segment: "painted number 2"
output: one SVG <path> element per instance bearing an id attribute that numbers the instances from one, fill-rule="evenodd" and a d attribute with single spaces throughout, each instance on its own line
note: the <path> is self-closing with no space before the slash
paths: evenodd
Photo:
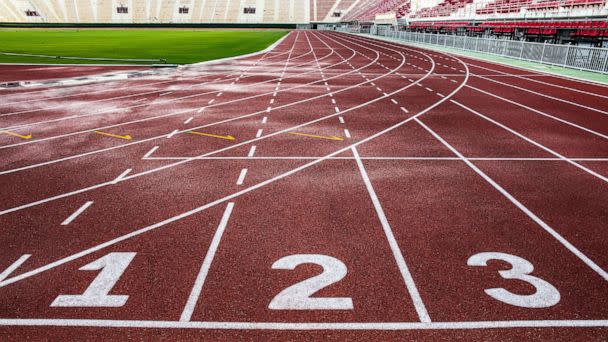
<path id="1" fill-rule="evenodd" d="M 343 262 L 335 258 L 329 256 L 316 254 L 298 254 L 284 257 L 276 261 L 272 266 L 273 269 L 277 269 L 294 270 L 297 266 L 308 263 L 316 264 L 323 268 L 323 273 L 295 284 L 283 290 L 276 296 L 272 300 L 269 305 L 269 309 L 274 310 L 353 310 L 353 305 L 351 297 L 310 297 L 320 290 L 343 279 L 347 273 L 347 268 Z"/>
<path id="2" fill-rule="evenodd" d="M 508 270 L 502 270 L 498 272 L 503 278 L 520 280 L 528 283 L 534 287 L 536 291 L 534 294 L 526 295 L 515 294 L 503 288 L 495 288 L 485 289 L 485 293 L 495 299 L 511 305 L 528 308 L 543 308 L 550 307 L 556 304 L 560 301 L 560 294 L 558 290 L 548 282 L 535 276 L 530 275 L 534 269 L 533 265 L 528 261 L 520 257 L 510 254 L 495 252 L 485 252 L 471 256 L 466 263 L 470 266 L 487 266 L 488 260 L 500 260 L 511 264 L 512 268 Z"/>
<path id="3" fill-rule="evenodd" d="M 109 293 L 118 281 L 135 256 L 135 252 L 117 252 L 111 253 L 80 268 L 80 270 L 89 271 L 102 270 L 85 291 L 82 295 L 59 295 L 51 304 L 52 307 L 119 307 L 124 306 L 129 296 L 127 295 L 110 295 Z"/>

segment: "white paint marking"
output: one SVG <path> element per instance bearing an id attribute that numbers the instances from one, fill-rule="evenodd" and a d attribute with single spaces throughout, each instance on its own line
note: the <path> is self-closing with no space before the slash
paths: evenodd
<path id="1" fill-rule="evenodd" d="M 142 159 L 145 159 L 150 157 L 159 147 L 160 146 L 155 146 L 149 150 L 143 157 Z"/>
<path id="2" fill-rule="evenodd" d="M 132 170 L 133 169 L 129 169 L 131 168 L 127 169 L 121 174 L 110 183 L 112 184 L 116 184 L 129 174 Z"/>
<path id="3" fill-rule="evenodd" d="M 7 277 L 25 262 L 31 255 L 32 254 L 24 254 L 17 260 L 1 273 L 0 274 L 0 282 L 7 278 Z"/>
<path id="4" fill-rule="evenodd" d="M 206 107 L 201 107 L 198 111 L 197 109 L 197 113 L 200 113 L 204 111 Z"/>
<path id="5" fill-rule="evenodd" d="M 331 98 L 333 99 L 331 99 L 333 105 L 334 104 L 335 106 L 336 102 L 335 99 Z"/>
<path id="6" fill-rule="evenodd" d="M 437 95 L 443 98 L 444 97 L 446 97 L 444 95 L 440 93 L 436 93 Z"/>
<path id="7" fill-rule="evenodd" d="M 433 91 L 431 88 L 425 87 L 426 90 L 430 92 L 434 92 Z"/>
<path id="8" fill-rule="evenodd" d="M 266 112 L 270 112 L 272 108 L 273 107 L 267 107 Z"/>
<path id="9" fill-rule="evenodd" d="M 227 205 L 218 227 L 215 233 L 205 257 L 192 289 L 180 318 L 180 322 L 186 322 L 190 321 L 198 300 L 202 291 L 202 289 L 218 247 L 234 206 L 234 202 L 229 202 Z"/>
<path id="10" fill-rule="evenodd" d="M 391 102 L 395 103 L 393 104 L 398 104 L 398 103 L 395 99 L 391 99 Z"/>
<path id="11" fill-rule="evenodd" d="M 270 101 L 270 104 L 273 104 L 275 100 L 273 97 Z"/>
<path id="12" fill-rule="evenodd" d="M 215 96 L 217 97 L 219 97 L 224 93 L 220 92 Z"/>
<path id="13" fill-rule="evenodd" d="M 340 123 L 343 124 L 345 123 L 345 121 L 343 117 L 342 116 L 338 116 L 340 117 L 338 118 Z"/>
<path id="14" fill-rule="evenodd" d="M 212 104 L 215 100 L 216 99 L 212 99 L 208 101 L 208 104 Z"/>
<path id="15" fill-rule="evenodd" d="M 335 108 L 334 107 L 336 113 L 340 112 L 340 110 L 336 105 Z"/>
<path id="16" fill-rule="evenodd" d="M 263 117 L 261 122 L 263 123 L 261 124 L 266 124 L 267 122 L 267 117 L 265 116 Z"/>
<path id="17" fill-rule="evenodd" d="M 403 107 L 400 107 L 400 109 L 406 113 L 409 113 L 409 111 Z"/>
<path id="18" fill-rule="evenodd" d="M 262 136 L 263 130 L 264 129 L 258 129 L 256 134 L 256 138 L 258 138 Z"/>
<path id="19" fill-rule="evenodd" d="M 93 204 L 93 201 L 88 201 L 84 204 L 67 218 L 60 224 L 62 225 L 68 225 L 81 214 L 90 206 Z M 0 277 L 0 282 L 2 279 L 2 277 Z"/>
<path id="20" fill-rule="evenodd" d="M 351 137 L 350 133 L 348 129 L 344 129 L 344 133 L 347 138 L 351 138 Z"/>
<path id="21" fill-rule="evenodd" d="M 193 117 L 192 117 L 188 118 L 188 119 L 184 121 L 184 124 L 189 124 L 193 119 Z"/>
<path id="22" fill-rule="evenodd" d="M 161 93 L 159 96 L 159 97 L 167 95 L 173 93 L 171 92 L 164 92 L 166 93 Z"/>
<path id="23" fill-rule="evenodd" d="M 606 281 L 608 281 L 608 272 L 605 271 L 552 228 L 540 218 L 531 211 L 491 178 L 487 175 L 446 141 L 421 121 L 416 118 L 413 119 L 418 123 L 445 146 L 449 149 L 472 169 L 504 196 L 535 222 L 588 266 L 602 277 Z"/>
<path id="24" fill-rule="evenodd" d="M 242 185 L 246 176 L 248 170 L 246 169 L 248 168 L 243 168 L 241 171 L 236 184 L 238 185 Z"/>
<path id="25" fill-rule="evenodd" d="M 248 157 L 253 157 L 255 153 L 256 149 L 256 145 L 253 145 L 253 147 L 252 145 L 248 154 Z"/>
<path id="26" fill-rule="evenodd" d="M 173 131 L 169 134 L 168 134 L 166 138 L 168 139 L 173 137 L 175 134 L 179 132 L 179 131 L 180 130 L 176 129 Z"/>
<path id="27" fill-rule="evenodd" d="M 431 320 L 413 279 L 399 246 L 393 234 L 393 232 L 384 212 L 381 204 L 377 196 L 356 148 L 354 145 L 351 149 L 364 182 L 385 234 L 394 257 L 406 286 L 414 304 L 417 313 L 421 322 L 429 323 Z"/>

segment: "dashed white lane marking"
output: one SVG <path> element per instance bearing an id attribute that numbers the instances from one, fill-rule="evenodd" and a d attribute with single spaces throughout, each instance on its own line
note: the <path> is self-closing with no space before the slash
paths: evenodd
<path id="1" fill-rule="evenodd" d="M 212 99 L 208 101 L 208 104 L 212 104 L 215 100 L 216 99 Z"/>
<path id="2" fill-rule="evenodd" d="M 243 184 L 248 170 L 247 168 L 243 168 L 241 171 L 236 183 L 237 185 L 241 185 Z"/>
<path id="3" fill-rule="evenodd" d="M 190 321 L 204 284 L 211 265 L 226 227 L 234 206 L 234 202 L 229 202 L 226 208 L 207 252 L 188 299 L 180 318 L 181 323 Z"/>
<path id="4" fill-rule="evenodd" d="M 453 79 L 449 80 L 454 83 L 457 83 L 457 81 Z"/>
<path id="5" fill-rule="evenodd" d="M 264 129 L 258 129 L 257 133 L 256 134 L 256 138 L 258 138 L 262 136 L 263 130 Z"/>
<path id="6" fill-rule="evenodd" d="M 389 95 L 387 93 L 383 92 L 383 96 L 388 97 Z"/>
<path id="7" fill-rule="evenodd" d="M 406 113 L 410 113 L 409 112 L 406 108 L 402 107 L 399 108 Z"/>
<path id="8" fill-rule="evenodd" d="M 256 145 L 253 145 L 253 147 L 252 145 L 248 154 L 248 157 L 253 157 L 255 153 L 256 149 Z"/>
<path id="9" fill-rule="evenodd" d="M 437 95 L 443 98 L 444 97 L 446 97 L 444 95 L 440 93 L 436 93 Z"/>
<path id="10" fill-rule="evenodd" d="M 331 99 L 333 105 L 334 104 L 335 106 L 336 102 L 335 99 L 331 98 L 333 99 Z"/>
<path id="11" fill-rule="evenodd" d="M 273 104 L 275 100 L 273 97 L 270 101 L 270 104 Z"/>
<path id="12" fill-rule="evenodd" d="M 224 93 L 220 92 L 215 96 L 217 97 L 219 97 Z"/>
<path id="13" fill-rule="evenodd" d="M 198 111 L 197 109 L 197 113 L 200 113 L 204 111 L 206 107 L 201 107 Z"/>
<path id="14" fill-rule="evenodd" d="M 141 102 L 147 100 L 147 98 L 141 98 L 143 99 L 139 99 L 132 102 L 133 104 Z"/>
<path id="15" fill-rule="evenodd" d="M 277 93 L 276 91 L 275 91 L 272 96 L 275 97 L 276 97 Z"/>
<path id="16" fill-rule="evenodd" d="M 439 76 L 443 79 L 448 79 L 444 76 Z"/>
<path id="17" fill-rule="evenodd" d="M 267 120 L 267 117 L 265 116 L 263 117 L 261 122 L 263 123 L 261 124 L 266 124 Z"/>
<path id="18" fill-rule="evenodd" d="M 151 156 L 159 147 L 160 146 L 155 146 L 153 147 L 144 155 L 142 159 L 145 159 Z"/>
<path id="19" fill-rule="evenodd" d="M 169 92 L 162 93 L 158 96 L 161 97 L 159 96 L 163 96 L 173 93 L 171 91 Z"/>
<path id="20" fill-rule="evenodd" d="M 176 129 L 173 131 L 169 134 L 168 134 L 166 138 L 168 139 L 173 137 L 175 134 L 179 132 L 179 131 L 180 130 Z"/>
<path id="21" fill-rule="evenodd" d="M 184 121 L 184 124 L 189 124 L 193 119 L 193 117 L 192 117 L 188 118 L 188 119 Z"/>
<path id="22" fill-rule="evenodd" d="M 382 89 L 378 87 L 375 88 L 380 92 L 382 91 Z"/>
<path id="23" fill-rule="evenodd" d="M 266 112 L 270 112 L 272 108 L 273 107 L 268 106 L 270 107 L 267 107 Z"/>
<path id="24" fill-rule="evenodd" d="M 348 129 L 344 129 L 344 133 L 347 138 L 351 138 L 351 137 L 350 133 Z"/>
<path id="25" fill-rule="evenodd" d="M 24 254 L 17 260 L 1 273 L 0 274 L 0 282 L 7 278 L 7 277 L 25 262 L 31 255 L 32 254 Z"/>
<path id="26" fill-rule="evenodd" d="M 93 204 L 93 201 L 88 201 L 84 204 L 67 218 L 60 224 L 63 225 L 68 225 L 74 220 L 81 214 L 89 207 Z M 1 276 L 0 279 L 2 278 Z"/>
<path id="27" fill-rule="evenodd" d="M 395 99 L 391 99 L 391 102 L 395 103 L 393 104 L 398 104 L 398 103 Z"/>
<path id="28" fill-rule="evenodd" d="M 326 89 L 328 92 L 332 90 L 328 87 L 326 87 Z"/>
<path id="29" fill-rule="evenodd" d="M 332 93 L 328 93 L 329 96 L 332 97 L 333 97 L 333 94 Z"/>
<path id="30" fill-rule="evenodd" d="M 377 85 L 373 82 L 369 83 L 373 86 L 375 86 Z M 367 78 L 366 77 L 366 79 L 367 79 Z"/>
<path id="31" fill-rule="evenodd" d="M 340 112 L 339 106 L 338 108 L 337 106 L 334 108 L 336 113 Z"/>
<path id="32" fill-rule="evenodd" d="M 431 88 L 425 87 L 426 90 L 430 92 L 434 92 L 433 91 Z"/>
<path id="33" fill-rule="evenodd" d="M 127 176 L 132 170 L 133 169 L 129 169 L 131 168 L 127 169 L 112 181 L 112 184 L 116 184 Z"/>
<path id="34" fill-rule="evenodd" d="M 345 123 L 345 121 L 343 117 L 342 116 L 338 116 L 340 117 L 338 118 L 340 123 L 343 124 Z"/>

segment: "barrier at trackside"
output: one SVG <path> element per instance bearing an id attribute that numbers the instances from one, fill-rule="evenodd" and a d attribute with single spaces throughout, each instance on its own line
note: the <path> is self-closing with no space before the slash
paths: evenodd
<path id="1" fill-rule="evenodd" d="M 583 47 L 579 46 L 529 42 L 524 41 L 486 38 L 440 34 L 390 30 L 374 27 L 370 33 L 376 35 L 394 39 L 398 41 L 427 44 L 440 46 L 468 51 L 484 53 L 551 65 L 575 69 L 608 74 L 608 48 Z M 337 30 L 342 31 L 348 30 L 342 27 Z"/>

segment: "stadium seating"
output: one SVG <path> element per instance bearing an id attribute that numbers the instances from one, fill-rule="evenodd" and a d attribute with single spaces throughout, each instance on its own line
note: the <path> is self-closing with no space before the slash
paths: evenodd
<path id="1" fill-rule="evenodd" d="M 310 22 L 311 7 L 313 3 L 320 6 L 316 10 L 328 12 L 338 0 L 94 0 L 0 0 L 0 22 L 36 22 L 59 23 L 306 23 Z M 320 20 L 325 19 L 324 14 Z"/>

